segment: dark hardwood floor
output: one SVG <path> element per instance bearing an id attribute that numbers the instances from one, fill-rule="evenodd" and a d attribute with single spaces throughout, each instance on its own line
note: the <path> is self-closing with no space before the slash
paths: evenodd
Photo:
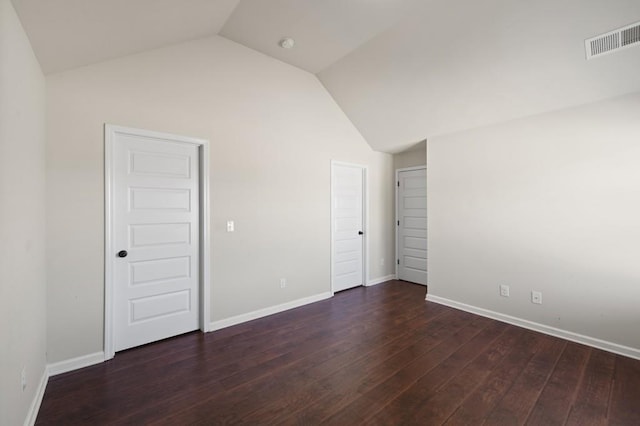
<path id="1" fill-rule="evenodd" d="M 122 352 L 109 362 L 50 378 L 37 421 L 40 425 L 107 424 L 289 424 L 474 425 L 485 424 L 508 425 L 530 424 L 535 425 L 640 425 L 640 362 L 424 301 L 425 287 L 393 280 L 377 286 L 338 293 L 334 298 L 208 334 L 193 333 Z"/>

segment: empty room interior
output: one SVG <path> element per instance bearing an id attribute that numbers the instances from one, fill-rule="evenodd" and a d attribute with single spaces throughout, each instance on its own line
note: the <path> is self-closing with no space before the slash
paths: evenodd
<path id="1" fill-rule="evenodd" d="M 640 419 L 640 4 L 639 0 L 446 1 L 442 0 L 0 0 L 0 425 L 69 424 L 503 424 L 639 425 Z"/>

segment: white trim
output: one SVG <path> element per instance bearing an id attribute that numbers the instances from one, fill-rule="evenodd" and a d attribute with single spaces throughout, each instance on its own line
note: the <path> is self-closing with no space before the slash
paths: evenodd
<path id="1" fill-rule="evenodd" d="M 209 189 L 210 185 L 210 150 L 208 141 L 203 140 L 200 149 L 200 219 L 200 289 L 200 331 L 207 332 L 211 331 L 210 326 L 211 313 L 210 310 L 210 296 L 211 292 L 210 271 L 211 266 L 210 245 L 210 193 Z"/>
<path id="2" fill-rule="evenodd" d="M 104 362 L 106 358 L 104 352 L 97 352 L 90 354 L 66 360 L 50 364 L 47 365 L 47 371 L 49 377 L 75 370 L 97 364 Z"/>
<path id="3" fill-rule="evenodd" d="M 43 372 L 37 389 L 31 404 L 24 423 L 25 426 L 33 426 L 37 418 L 39 411 L 49 379 L 48 369 L 45 365 L 45 368 Z"/>
<path id="4" fill-rule="evenodd" d="M 333 269 L 333 248 L 334 238 L 333 225 L 334 221 L 333 200 L 333 169 L 334 165 L 339 166 L 343 166 L 359 168 L 362 170 L 363 194 L 363 267 L 362 275 L 363 281 L 361 285 L 366 286 L 369 281 L 369 273 L 368 269 L 369 261 L 369 201 L 369 190 L 368 177 L 369 173 L 368 166 L 360 164 L 335 160 L 331 160 L 330 165 L 330 254 L 330 285 L 331 295 L 335 294 L 333 279 L 334 278 Z"/>
<path id="5" fill-rule="evenodd" d="M 200 245 L 199 249 L 200 265 L 200 314 L 199 322 L 201 331 L 205 332 L 209 331 L 210 307 L 210 239 L 209 235 L 210 213 L 209 183 L 210 177 L 210 166 L 209 141 L 202 139 L 113 125 L 106 123 L 104 128 L 105 136 L 104 166 L 105 228 L 105 279 L 104 334 L 104 352 L 103 361 L 113 358 L 115 354 L 113 334 L 113 292 L 112 283 L 115 260 L 112 236 L 113 228 L 113 206 L 111 201 L 113 189 L 112 176 L 114 142 L 116 133 L 122 133 L 158 139 L 165 139 L 173 142 L 197 145 L 199 149 L 200 173 L 199 179 L 200 191 Z"/>
<path id="6" fill-rule="evenodd" d="M 369 225 L 369 201 L 370 199 L 368 177 L 369 179 L 369 173 L 368 166 L 363 166 L 363 193 L 364 201 L 363 199 L 364 209 L 363 216 L 364 242 L 363 265 L 363 286 L 366 286 L 369 280 L 370 250 L 370 241 L 369 234 L 370 230 Z"/>
<path id="7" fill-rule="evenodd" d="M 372 286 L 386 282 L 391 280 L 395 280 L 396 279 L 396 275 L 394 274 L 376 278 L 368 281 L 366 285 L 368 286 Z"/>
<path id="8" fill-rule="evenodd" d="M 330 162 L 330 176 L 329 180 L 330 194 L 329 200 L 330 214 L 330 276 L 330 284 L 329 289 L 332 296 L 335 294 L 334 287 L 334 264 L 333 260 L 334 246 L 334 230 L 333 232 L 335 213 L 334 215 L 333 201 L 334 197 L 333 178 L 334 161 L 332 159 Z"/>
<path id="9" fill-rule="evenodd" d="M 330 298 L 334 295 L 330 292 L 326 292 L 320 294 L 303 298 L 277 305 L 265 308 L 216 321 L 211 322 L 209 327 L 211 331 L 217 330 L 232 326 L 278 313 L 295 308 Z"/>
<path id="10" fill-rule="evenodd" d="M 426 299 L 428 301 L 440 304 L 510 324 L 560 338 L 617 354 L 640 360 L 640 349 L 630 347 L 568 331 L 504 314 L 433 295 L 427 294 Z"/>
<path id="11" fill-rule="evenodd" d="M 115 260 L 112 255 L 115 251 L 112 239 L 113 225 L 112 204 L 111 200 L 112 196 L 112 172 L 111 170 L 114 154 L 113 155 L 114 144 L 113 140 L 114 132 L 109 124 L 105 124 L 104 167 L 104 191 L 105 225 L 104 280 L 104 356 L 105 360 L 113 358 L 115 354 L 113 336 L 113 308 L 111 284 L 113 279 L 114 264 Z"/>
<path id="12" fill-rule="evenodd" d="M 427 169 L 426 164 L 421 166 L 416 166 L 403 168 L 399 168 L 395 170 L 395 180 L 394 184 L 395 192 L 395 219 L 394 223 L 395 235 L 395 260 L 396 258 L 395 267 L 395 276 L 398 277 L 399 276 L 398 265 L 399 256 L 398 231 L 399 227 L 398 223 L 399 219 L 399 211 L 398 207 L 399 203 L 399 173 L 402 172 L 410 171 Z"/>

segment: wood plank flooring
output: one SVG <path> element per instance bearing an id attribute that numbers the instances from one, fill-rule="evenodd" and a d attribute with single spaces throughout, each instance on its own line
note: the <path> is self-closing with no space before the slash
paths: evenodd
<path id="1" fill-rule="evenodd" d="M 208 334 L 192 333 L 118 353 L 112 361 L 50 378 L 37 421 L 38 425 L 125 424 L 213 425 L 218 424 L 350 425 L 363 424 L 398 425 L 521 425 L 640 425 L 640 362 L 425 301 L 425 287 L 392 280 L 374 287 L 355 289 L 336 294 L 334 298 Z"/>

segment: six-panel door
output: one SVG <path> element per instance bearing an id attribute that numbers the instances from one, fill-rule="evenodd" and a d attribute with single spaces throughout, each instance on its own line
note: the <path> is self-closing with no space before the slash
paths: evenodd
<path id="1" fill-rule="evenodd" d="M 332 220 L 333 250 L 332 257 L 333 261 L 332 270 L 333 291 L 340 291 L 364 284 L 363 275 L 363 168 L 355 166 L 333 164 L 332 169 Z"/>
<path id="2" fill-rule="evenodd" d="M 199 311 L 199 163 L 198 146 L 164 139 L 120 133 L 116 133 L 114 152 L 114 189 L 113 193 L 115 265 L 114 276 L 114 344 L 117 351 L 173 336 L 198 329 Z"/>
<path id="3" fill-rule="evenodd" d="M 398 279 L 426 285 L 427 281 L 427 210 L 426 187 L 426 169 L 398 171 L 399 186 L 398 191 L 398 268 Z"/>

